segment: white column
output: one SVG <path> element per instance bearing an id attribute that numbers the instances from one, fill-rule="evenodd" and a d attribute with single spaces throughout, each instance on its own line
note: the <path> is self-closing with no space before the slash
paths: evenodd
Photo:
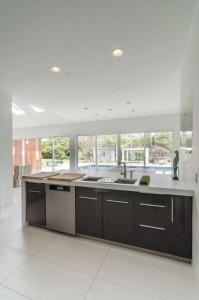
<path id="1" fill-rule="evenodd" d="M 0 212 L 2 217 L 2 208 L 8 204 L 12 202 L 12 197 L 13 177 L 13 168 L 12 145 L 12 97 L 2 92 L 0 92 Z"/>

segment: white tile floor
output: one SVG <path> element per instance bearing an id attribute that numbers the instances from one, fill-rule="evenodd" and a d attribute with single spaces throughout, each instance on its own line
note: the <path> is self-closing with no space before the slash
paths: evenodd
<path id="1" fill-rule="evenodd" d="M 59 234 L 32 227 L 28 227 L 22 230 L 20 226 L 20 191 L 15 191 L 14 204 L 5 210 L 3 219 L 0 224 L 0 299 L 19 300 L 31 299 L 34 300 L 71 300 L 75 299 L 98 300 L 189 300 L 199 300 L 199 279 L 195 274 L 193 266 L 172 260 L 120 247 L 112 246 L 108 244 Z"/>

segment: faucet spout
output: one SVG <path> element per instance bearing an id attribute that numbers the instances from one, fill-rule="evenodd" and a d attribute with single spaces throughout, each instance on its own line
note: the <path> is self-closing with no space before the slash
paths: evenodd
<path id="1" fill-rule="evenodd" d="M 127 178 L 127 169 L 126 162 L 122 162 L 119 164 L 123 164 L 124 166 L 123 172 L 121 172 L 121 175 L 124 175 L 124 178 Z"/>

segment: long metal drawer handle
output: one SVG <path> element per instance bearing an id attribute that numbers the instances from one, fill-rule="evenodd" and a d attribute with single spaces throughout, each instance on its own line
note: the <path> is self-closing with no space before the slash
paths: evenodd
<path id="1" fill-rule="evenodd" d="M 28 190 L 28 192 L 37 193 L 41 194 L 41 191 Z"/>
<path id="2" fill-rule="evenodd" d="M 164 205 L 159 205 L 151 204 L 143 203 L 139 203 L 140 206 L 155 207 L 160 208 L 166 208 L 166 206 Z"/>
<path id="3" fill-rule="evenodd" d="M 174 221 L 174 204 L 173 197 L 171 197 L 171 223 L 175 222 Z"/>
<path id="4" fill-rule="evenodd" d="M 141 227 L 148 228 L 158 230 L 165 231 L 166 229 L 166 228 L 154 226 L 145 225 L 141 224 L 137 224 Z"/>
<path id="5" fill-rule="evenodd" d="M 108 199 L 105 201 L 109 202 L 116 203 L 129 204 L 129 202 L 125 201 L 121 201 Z"/>
<path id="6" fill-rule="evenodd" d="M 97 198 L 95 197 L 91 197 L 79 196 L 79 198 L 84 199 L 97 200 Z"/>

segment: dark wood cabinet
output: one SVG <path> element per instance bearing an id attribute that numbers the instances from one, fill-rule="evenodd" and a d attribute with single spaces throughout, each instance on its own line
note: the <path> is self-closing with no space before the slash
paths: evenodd
<path id="1" fill-rule="evenodd" d="M 170 248 L 172 252 L 175 255 L 192 259 L 192 197 L 178 196 L 172 196 L 173 200 L 174 217 L 174 221 L 171 228 L 170 229 L 170 236 L 169 234 L 170 242 Z"/>
<path id="2" fill-rule="evenodd" d="M 192 197 L 152 194 L 133 192 L 106 189 L 80 188 L 76 188 L 76 227 L 77 233 L 100 238 L 120 243 L 132 245 L 137 247 L 160 252 L 190 259 L 192 258 Z"/>
<path id="3" fill-rule="evenodd" d="M 133 234 L 133 204 L 132 193 L 123 191 L 109 190 L 103 190 L 103 237 L 104 239 L 127 244 L 132 244 Z"/>
<path id="4" fill-rule="evenodd" d="M 26 185 L 26 221 L 30 223 L 31 225 L 42 226 L 42 227 L 46 226 L 46 199 L 45 184 L 27 182 Z"/>
<path id="5" fill-rule="evenodd" d="M 102 190 L 100 189 L 82 187 L 78 187 L 77 189 L 76 187 L 76 232 L 80 234 L 91 236 L 99 238 L 102 238 Z"/>
<path id="6" fill-rule="evenodd" d="M 135 219 L 134 242 L 135 246 L 166 253 L 187 258 L 192 258 L 192 233 L 191 229 L 192 219 L 192 200 L 190 197 L 166 195 L 144 194 L 137 194 L 137 198 L 135 202 Z"/>

